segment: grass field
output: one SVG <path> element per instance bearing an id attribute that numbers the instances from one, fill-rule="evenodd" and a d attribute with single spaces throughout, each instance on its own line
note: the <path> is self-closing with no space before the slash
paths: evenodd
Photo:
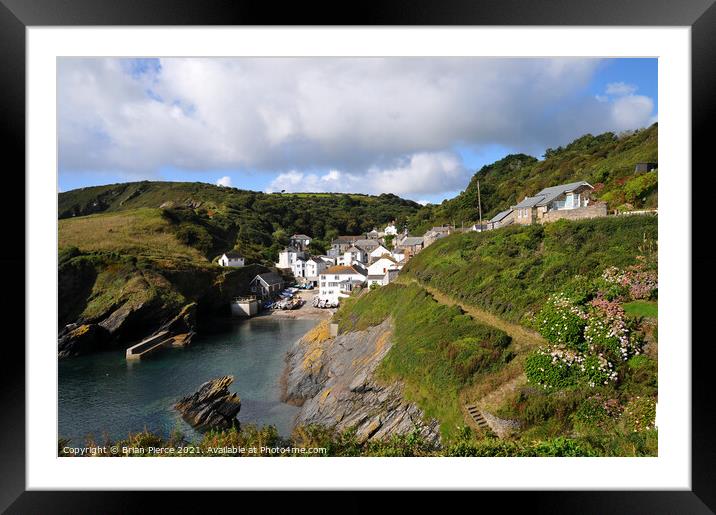
<path id="1" fill-rule="evenodd" d="M 639 300 L 630 302 L 623 305 L 626 314 L 632 316 L 638 316 L 648 318 L 658 318 L 658 303 L 656 302 Z"/>
<path id="2" fill-rule="evenodd" d="M 99 214 L 81 217 L 58 220 L 59 238 L 59 248 L 76 247 L 84 252 L 114 252 L 142 257 L 156 258 L 158 260 L 175 259 L 200 263 L 208 263 L 207 259 L 197 250 L 178 241 L 172 230 L 169 222 L 162 217 L 159 209 L 142 208 L 134 210 Z"/>

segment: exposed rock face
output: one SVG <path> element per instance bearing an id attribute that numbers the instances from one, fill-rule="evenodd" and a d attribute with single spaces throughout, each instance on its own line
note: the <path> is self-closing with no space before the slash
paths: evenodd
<path id="1" fill-rule="evenodd" d="M 172 319 L 159 328 L 158 332 L 167 330 L 174 338 L 175 345 L 185 346 L 190 344 L 195 332 L 197 303 L 190 303 L 183 307 L 181 311 Z"/>
<path id="2" fill-rule="evenodd" d="M 197 392 L 183 398 L 174 406 L 182 415 L 185 420 L 194 427 L 202 430 L 211 429 L 227 429 L 233 427 L 239 428 L 239 423 L 236 417 L 241 407 L 241 401 L 237 394 L 228 392 L 228 387 L 234 380 L 233 376 L 224 376 L 202 384 Z"/>
<path id="3" fill-rule="evenodd" d="M 358 441 L 386 439 L 395 434 L 405 434 L 417 429 L 425 440 L 436 446 L 440 446 L 439 424 L 437 420 L 425 421 L 423 411 L 415 405 L 403 400 L 403 383 L 397 382 L 388 385 L 380 384 L 373 377 L 375 369 L 391 347 L 391 323 L 387 321 L 365 331 L 347 333 L 319 342 L 306 337 L 298 341 L 287 355 L 287 366 L 285 400 L 302 406 L 296 420 L 296 425 L 317 424 L 333 427 L 338 431 L 355 428 Z"/>
<path id="4" fill-rule="evenodd" d="M 499 418 L 482 409 L 481 413 L 492 431 L 500 438 L 507 438 L 513 435 L 519 431 L 520 427 L 519 421 Z"/>
<path id="5" fill-rule="evenodd" d="M 168 269 L 160 273 L 150 270 L 139 270 L 134 264 L 109 262 L 92 263 L 88 260 L 73 259 L 59 271 L 59 300 L 60 304 L 58 340 L 58 357 L 62 358 L 120 347 L 126 348 L 162 330 L 168 330 L 175 338 L 175 345 L 188 345 L 196 330 L 197 319 L 203 315 L 229 315 L 231 298 L 249 293 L 249 283 L 257 273 L 263 273 L 269 269 L 259 265 L 251 265 L 233 270 L 225 270 L 219 267 L 198 268 L 194 267 Z M 81 335 L 81 341 L 69 332 L 83 325 L 93 326 L 90 333 Z M 104 300 L 100 309 L 89 305 L 98 298 Z M 109 290 L 107 285 L 122 284 L 121 288 Z"/>
<path id="6" fill-rule="evenodd" d="M 96 324 L 68 324 L 60 333 L 58 340 L 58 357 L 63 358 L 80 355 L 95 350 L 101 350 L 106 347 L 109 341 L 109 334 L 103 326 Z"/>

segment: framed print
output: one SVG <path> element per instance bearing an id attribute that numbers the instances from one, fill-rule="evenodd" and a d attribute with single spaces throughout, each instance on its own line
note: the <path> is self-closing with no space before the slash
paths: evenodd
<path id="1" fill-rule="evenodd" d="M 395 2 L 367 7 L 350 19 L 315 18 L 309 9 L 265 12 L 252 4 L 165 3 L 149 10 L 103 2 L 1 2 L 5 152 L 18 158 L 8 191 L 24 193 L 24 224 L 7 223 L 19 241 L 4 260 L 7 270 L 25 270 L 23 347 L 8 344 L 3 401 L 8 420 L 1 445 L 8 474 L 1 502 L 13 513 L 83 510 L 133 510 L 127 490 L 460 490 L 487 496 L 514 495 L 555 512 L 709 513 L 715 504 L 709 390 L 704 387 L 711 347 L 693 343 L 693 316 L 704 303 L 692 302 L 693 215 L 692 168 L 704 164 L 714 85 L 712 47 L 716 9 L 708 2 L 655 6 L 644 2 L 526 6 L 513 2 L 430 6 Z M 9 295 L 3 305 L 14 328 L 24 304 Z M 197 498 L 175 497 L 184 509 Z"/>

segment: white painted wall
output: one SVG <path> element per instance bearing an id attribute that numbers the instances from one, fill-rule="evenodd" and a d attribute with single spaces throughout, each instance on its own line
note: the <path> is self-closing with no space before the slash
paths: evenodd
<path id="1" fill-rule="evenodd" d="M 218 261 L 220 266 L 231 267 L 240 267 L 244 266 L 245 261 L 243 257 L 241 258 L 228 258 L 225 254 L 220 257 Z"/>
<path id="2" fill-rule="evenodd" d="M 373 259 L 377 259 L 384 255 L 385 254 L 390 254 L 390 252 L 387 248 L 382 245 L 378 247 L 370 253 L 370 258 Z"/>
<path id="3" fill-rule="evenodd" d="M 338 302 L 342 298 L 348 297 L 349 295 L 340 291 L 339 283 L 346 280 L 357 280 L 364 281 L 366 277 L 362 274 L 350 272 L 350 273 L 329 274 L 321 273 L 319 280 L 319 298 L 333 302 Z"/>
<path id="4" fill-rule="evenodd" d="M 391 260 L 386 258 L 382 258 L 372 263 L 368 268 L 368 275 L 382 275 L 386 274 L 389 269 L 396 268 L 396 264 Z"/>

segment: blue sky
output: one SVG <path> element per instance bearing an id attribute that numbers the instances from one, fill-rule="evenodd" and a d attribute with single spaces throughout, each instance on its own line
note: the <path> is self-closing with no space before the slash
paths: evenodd
<path id="1" fill-rule="evenodd" d="M 545 148 L 562 145 L 586 133 L 617 132 L 648 126 L 658 118 L 657 59 L 488 59 L 482 58 L 344 59 L 134 59 L 64 58 L 58 64 L 59 191 L 88 186 L 139 180 L 198 181 L 261 191 L 353 191 L 378 194 L 386 191 L 419 201 L 439 202 L 460 192 L 476 170 L 511 153 L 526 152 L 540 158 Z"/>

